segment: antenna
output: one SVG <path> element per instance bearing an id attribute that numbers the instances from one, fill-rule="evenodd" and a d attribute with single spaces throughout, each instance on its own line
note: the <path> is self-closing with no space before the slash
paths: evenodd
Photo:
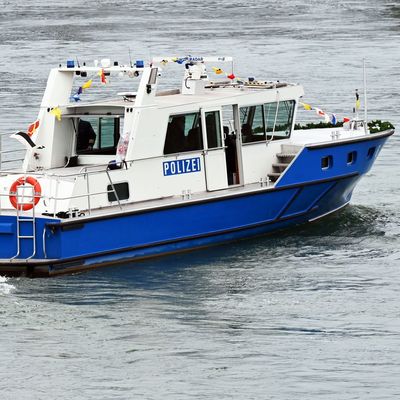
<path id="1" fill-rule="evenodd" d="M 76 59 L 78 68 L 80 68 L 80 64 L 77 56 Z"/>
<path id="2" fill-rule="evenodd" d="M 363 68 L 364 88 L 364 127 L 366 135 L 368 131 L 368 114 L 367 95 L 367 85 L 366 66 L 366 60 L 367 59 L 363 58 Z"/>
<path id="3" fill-rule="evenodd" d="M 131 51 L 129 46 L 128 48 L 129 58 L 130 67 L 132 68 L 133 66 L 131 55 Z"/>

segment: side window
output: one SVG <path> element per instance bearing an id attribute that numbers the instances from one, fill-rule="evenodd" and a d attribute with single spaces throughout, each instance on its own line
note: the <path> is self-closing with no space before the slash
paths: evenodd
<path id="1" fill-rule="evenodd" d="M 171 154 L 189 151 L 201 150 L 203 147 L 202 134 L 200 120 L 200 113 L 188 113 L 190 114 L 171 115 L 169 119 L 164 147 L 164 154 Z"/>
<path id="2" fill-rule="evenodd" d="M 121 117 L 100 117 L 86 116 L 78 120 L 77 131 L 77 143 L 76 148 L 77 154 L 115 154 L 116 148 L 120 135 Z"/>
<path id="3" fill-rule="evenodd" d="M 259 105 L 255 106 L 244 107 L 240 108 L 241 127 L 242 137 L 242 142 L 245 143 L 263 141 L 266 139 L 265 133 L 264 118 L 264 110 L 263 105 Z"/>
<path id="4" fill-rule="evenodd" d="M 266 130 L 269 139 L 271 138 L 271 135 L 268 135 L 269 132 L 273 132 L 274 130 L 275 124 L 275 120 L 277 113 L 277 107 L 278 103 L 274 102 L 275 103 L 270 103 L 264 104 L 264 111 Z"/>
<path id="5" fill-rule="evenodd" d="M 77 153 L 87 153 L 92 151 L 94 147 L 96 141 L 99 135 L 99 122 L 98 118 L 92 117 L 85 117 L 77 120 L 77 125 L 76 129 L 77 133 L 76 149 Z"/>
<path id="6" fill-rule="evenodd" d="M 105 118 L 101 117 L 100 119 L 99 117 L 100 134 L 98 137 L 99 140 L 96 143 L 99 149 L 114 148 L 118 142 L 119 136 L 119 126 L 120 128 L 119 118 Z"/>
<path id="7" fill-rule="evenodd" d="M 107 187 L 108 197 L 108 201 L 111 202 L 117 201 L 117 198 L 115 193 L 116 191 L 118 198 L 118 200 L 125 200 L 129 199 L 129 186 L 128 182 L 125 182 L 121 183 L 115 183 L 114 186 L 114 190 L 112 185 L 108 185 Z M 115 192 L 114 191 L 115 188 Z"/>
<path id="8" fill-rule="evenodd" d="M 219 111 L 214 111 L 210 112 L 205 112 L 206 133 L 207 135 L 208 148 L 218 148 L 222 147 L 221 128 L 220 115 Z"/>
<path id="9" fill-rule="evenodd" d="M 285 138 L 289 137 L 292 125 L 294 109 L 295 102 L 292 100 L 288 101 L 282 101 L 278 103 L 278 110 L 276 119 L 275 126 L 274 138 L 278 139 Z"/>

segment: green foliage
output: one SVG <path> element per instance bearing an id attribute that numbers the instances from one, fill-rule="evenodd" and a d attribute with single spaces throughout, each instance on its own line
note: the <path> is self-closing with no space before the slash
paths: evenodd
<path id="1" fill-rule="evenodd" d="M 308 123 L 303 125 L 301 124 L 295 124 L 295 130 L 317 129 L 341 127 L 343 126 L 343 122 L 339 122 L 335 125 L 331 124 L 333 123 L 320 122 L 318 123 Z"/>
<path id="2" fill-rule="evenodd" d="M 319 129 L 329 128 L 342 127 L 344 122 L 339 122 L 335 125 L 330 123 L 322 122 L 317 123 L 295 124 L 295 130 Z M 387 130 L 394 129 L 394 127 L 389 121 L 374 120 L 370 122 L 369 121 L 368 125 L 370 133 L 375 133 Z"/>
<path id="3" fill-rule="evenodd" d="M 370 122 L 369 121 L 368 125 L 370 132 L 371 133 L 375 133 L 387 130 L 394 129 L 394 126 L 388 121 L 374 120 Z"/>

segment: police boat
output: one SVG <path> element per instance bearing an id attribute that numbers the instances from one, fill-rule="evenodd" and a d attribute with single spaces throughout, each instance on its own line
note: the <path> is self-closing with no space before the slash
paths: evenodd
<path id="1" fill-rule="evenodd" d="M 393 129 L 370 130 L 365 120 L 348 120 L 342 125 L 318 129 L 295 129 L 296 112 L 302 105 L 303 87 L 297 84 L 237 78 L 231 70 L 224 72 L 225 65 L 233 66 L 231 57 L 188 57 L 155 58 L 148 64 L 141 61 L 124 65 L 105 59 L 89 67 L 72 61 L 51 70 L 37 118 L 28 129 L 11 135 L 25 146 L 23 162 L 19 168 L 7 168 L 7 154 L 3 150 L 0 175 L 0 274 L 12 276 L 50 276 L 80 271 L 102 266 L 195 249 L 255 236 L 316 220 L 342 209 L 349 203 L 356 184 L 370 169 Z M 176 68 L 182 68 L 183 77 L 181 88 L 157 90 L 161 76 Z M 128 79 L 128 92 L 113 93 L 110 97 L 103 96 L 114 79 Z"/>

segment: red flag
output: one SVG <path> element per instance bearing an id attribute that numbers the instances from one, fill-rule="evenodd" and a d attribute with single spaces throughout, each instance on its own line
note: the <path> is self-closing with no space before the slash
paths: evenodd
<path id="1" fill-rule="evenodd" d="M 344 123 L 350 122 L 350 118 L 344 117 L 343 120 Z"/>
<path id="2" fill-rule="evenodd" d="M 40 122 L 41 121 L 37 120 L 36 121 L 28 126 L 27 133 L 30 136 L 32 136 L 38 128 L 40 124 Z"/>
<path id="3" fill-rule="evenodd" d="M 101 71 L 99 71 L 98 75 L 99 75 L 101 79 L 101 83 L 106 84 L 107 82 L 105 74 L 104 69 L 101 69 Z"/>
<path id="4" fill-rule="evenodd" d="M 232 73 L 229 75 L 227 75 L 227 78 L 231 80 L 235 79 L 235 75 Z"/>

